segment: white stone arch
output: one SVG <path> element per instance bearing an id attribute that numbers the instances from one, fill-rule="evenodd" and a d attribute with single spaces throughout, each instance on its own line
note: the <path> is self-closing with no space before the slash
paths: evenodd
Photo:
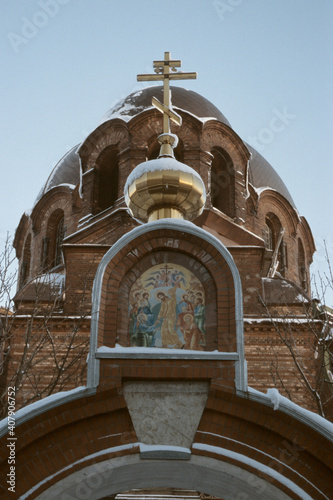
<path id="1" fill-rule="evenodd" d="M 243 311 L 242 298 L 242 290 L 240 276 L 236 265 L 230 253 L 220 240 L 203 229 L 190 222 L 170 219 L 164 219 L 145 224 L 134 229 L 126 234 L 115 243 L 105 255 L 101 261 L 97 270 L 93 286 L 92 295 L 92 310 L 91 325 L 90 348 L 88 364 L 88 370 L 87 383 L 88 387 L 96 387 L 99 382 L 99 361 L 96 357 L 98 342 L 98 332 L 100 303 L 104 274 L 107 267 L 111 260 L 129 243 L 140 236 L 148 232 L 161 229 L 165 229 L 176 230 L 193 235 L 211 244 L 222 256 L 228 265 L 232 275 L 235 293 L 235 316 L 237 348 L 237 353 L 218 353 L 213 359 L 234 359 L 235 363 L 236 380 L 235 381 L 237 390 L 247 391 L 247 374 L 244 350 Z M 211 353 L 193 354 L 193 356 L 190 352 L 185 355 L 196 359 L 199 357 L 206 358 L 213 355 Z M 176 358 L 175 354 L 168 353 L 164 355 Z M 182 354 L 180 358 L 185 357 Z M 233 358 L 229 356 L 234 354 Z"/>
<path id="2" fill-rule="evenodd" d="M 131 454 L 96 463 L 82 468 L 56 483 L 38 496 L 37 500 L 98 500 L 111 495 L 134 489 L 163 488 L 176 488 L 194 490 L 228 500 L 289 500 L 297 495 L 304 500 L 312 499 L 303 489 L 268 466 L 264 466 L 244 456 L 239 456 L 240 466 L 232 464 L 226 461 L 199 455 L 192 455 L 190 460 L 142 460 L 139 454 Z M 253 472 L 241 467 L 242 463 L 253 467 Z M 293 493 L 292 497 L 280 489 L 279 485 Z M 256 465 L 261 465 L 256 470 Z"/>

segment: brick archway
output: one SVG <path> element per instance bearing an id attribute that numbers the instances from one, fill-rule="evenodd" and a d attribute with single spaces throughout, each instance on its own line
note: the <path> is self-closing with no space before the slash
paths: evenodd
<path id="1" fill-rule="evenodd" d="M 282 408 L 276 412 L 267 402 L 263 404 L 256 395 L 246 394 L 235 395 L 212 384 L 207 403 L 187 459 L 181 461 L 171 454 L 167 459 L 153 459 L 138 441 L 123 395 L 122 385 L 117 382 L 107 390 L 94 391 L 86 389 L 76 390 L 62 396 L 56 401 L 51 397 L 36 405 L 17 413 L 17 423 L 21 436 L 16 444 L 17 496 L 30 500 L 35 498 L 65 500 L 76 498 L 99 499 L 109 495 L 136 488 L 174 487 L 192 489 L 224 498 L 240 498 L 246 493 L 248 499 L 323 499 L 330 497 L 330 485 L 328 479 L 332 473 L 333 461 L 327 452 L 330 446 L 329 439 L 325 435 L 325 428 L 295 409 L 293 417 Z M 6 455 L 7 437 L 2 427 L 1 447 L 2 469 L 6 468 Z M 2 498 L 12 498 L 3 484 Z"/>

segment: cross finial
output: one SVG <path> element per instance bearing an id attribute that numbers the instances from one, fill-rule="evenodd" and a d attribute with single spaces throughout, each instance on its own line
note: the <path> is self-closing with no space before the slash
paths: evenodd
<path id="1" fill-rule="evenodd" d="M 137 81 L 150 81 L 163 80 L 163 104 L 158 101 L 154 96 L 152 99 L 152 104 L 163 113 L 163 133 L 168 134 L 170 133 L 170 119 L 179 125 L 181 125 L 181 117 L 171 109 L 170 86 L 170 80 L 175 79 L 175 80 L 186 79 L 196 79 L 198 73 L 194 72 L 188 73 L 177 71 L 176 68 L 181 66 L 181 60 L 171 60 L 171 56 L 170 52 L 165 52 L 163 60 L 154 61 L 153 64 L 154 70 L 156 74 L 143 74 L 137 75 Z"/>

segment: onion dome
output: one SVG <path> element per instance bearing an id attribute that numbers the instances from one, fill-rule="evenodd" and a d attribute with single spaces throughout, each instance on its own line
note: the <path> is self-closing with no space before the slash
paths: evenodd
<path id="1" fill-rule="evenodd" d="M 133 216 L 143 222 L 152 221 L 164 218 L 174 218 L 191 220 L 200 215 L 204 207 L 206 196 L 204 184 L 199 174 L 192 168 L 174 159 L 173 148 L 177 146 L 178 139 L 175 135 L 165 133 L 158 137 L 161 148 L 159 158 L 139 164 L 132 172 L 128 178 L 124 188 L 125 200 Z"/>

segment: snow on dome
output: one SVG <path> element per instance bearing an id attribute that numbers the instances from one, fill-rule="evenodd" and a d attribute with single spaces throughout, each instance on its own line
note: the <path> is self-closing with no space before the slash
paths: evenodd
<path id="1" fill-rule="evenodd" d="M 216 120 L 232 128 L 229 122 L 217 107 L 198 93 L 181 87 L 171 86 L 172 98 L 172 107 L 176 110 L 180 110 L 198 119 L 203 123 L 209 120 Z M 114 119 L 119 118 L 127 122 L 139 114 L 150 109 L 155 109 L 152 105 L 152 96 L 163 102 L 163 86 L 151 86 L 140 90 L 136 90 L 113 106 L 103 117 L 101 123 Z M 279 175 L 266 159 L 252 147 L 245 143 L 252 155 L 249 164 L 249 183 L 256 189 L 273 189 L 286 198 L 296 210 L 296 207 L 291 195 Z M 79 145 L 72 148 L 55 166 L 36 199 L 34 205 L 53 187 L 66 184 L 76 186 L 80 181 L 80 160 L 76 152 Z"/>
<path id="2" fill-rule="evenodd" d="M 230 123 L 215 105 L 199 94 L 193 91 L 185 89 L 181 87 L 170 86 L 172 97 L 172 107 L 188 113 L 204 122 L 208 119 L 215 119 L 231 127 Z M 135 116 L 149 109 L 155 109 L 152 105 L 152 96 L 163 102 L 163 86 L 151 86 L 139 91 L 135 91 L 114 105 L 102 118 L 101 124 L 111 119 L 120 118 L 127 122 Z"/>
<path id="3" fill-rule="evenodd" d="M 152 160 L 147 161 L 138 165 L 132 172 L 127 179 L 124 189 L 125 194 L 127 192 L 129 187 L 134 181 L 138 179 L 144 174 L 149 172 L 170 170 L 175 171 L 181 171 L 186 173 L 191 174 L 195 177 L 201 180 L 200 175 L 192 168 L 184 164 L 173 158 L 168 157 L 166 158 L 159 158 Z"/>
<path id="4" fill-rule="evenodd" d="M 77 144 L 69 151 L 63 156 L 53 169 L 50 174 L 46 182 L 41 190 L 38 195 L 34 203 L 34 207 L 40 199 L 49 191 L 53 188 L 58 187 L 62 185 L 66 185 L 72 189 L 79 183 L 80 179 L 80 167 L 79 158 L 76 153 L 78 146 Z"/>

